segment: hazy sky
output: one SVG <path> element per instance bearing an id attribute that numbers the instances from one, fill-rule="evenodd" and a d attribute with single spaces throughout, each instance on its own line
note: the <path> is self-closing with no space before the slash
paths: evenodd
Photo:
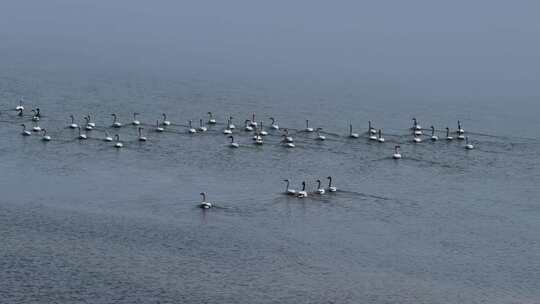
<path id="1" fill-rule="evenodd" d="M 540 62 L 540 1 L 462 0 L 447 1 L 425 0 L 315 1 L 311 0 L 287 1 L 226 0 L 211 1 L 67 0 L 27 1 L 1 0 L 0 5 L 0 63 L 4 65 L 29 64 L 40 66 L 83 64 L 103 66 L 157 67 L 167 69 L 184 68 L 252 75 L 281 75 L 288 77 L 319 77 L 331 79 L 369 78 L 435 88 L 467 87 L 471 90 L 493 90 L 502 94 L 519 94 L 523 96 L 539 96 Z"/>

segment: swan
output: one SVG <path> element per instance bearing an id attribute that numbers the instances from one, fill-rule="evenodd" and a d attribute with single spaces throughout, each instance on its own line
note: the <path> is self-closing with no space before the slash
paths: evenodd
<path id="1" fill-rule="evenodd" d="M 137 116 L 140 114 L 136 112 L 133 113 L 133 118 L 132 125 L 137 126 L 141 125 L 140 124 L 140 122 L 141 121 L 137 120 Z"/>
<path id="2" fill-rule="evenodd" d="M 421 143 L 422 141 L 422 140 L 418 135 L 414 134 L 413 141 L 415 143 Z"/>
<path id="3" fill-rule="evenodd" d="M 192 122 L 193 121 L 189 120 L 189 128 L 188 132 L 191 134 L 193 134 L 197 132 L 195 128 L 192 127 Z"/>
<path id="4" fill-rule="evenodd" d="M 79 125 L 78 129 L 79 135 L 78 134 L 78 139 L 82 140 L 86 140 L 87 139 L 87 135 L 81 132 L 81 128 Z"/>
<path id="5" fill-rule="evenodd" d="M 18 104 L 15 108 L 16 111 L 18 111 L 24 110 L 23 102 L 24 98 L 21 98 L 19 101 L 19 106 Z"/>
<path id="6" fill-rule="evenodd" d="M 328 191 L 331 192 L 336 192 L 337 190 L 338 189 L 334 186 L 332 186 L 332 178 L 333 177 L 329 176 L 326 178 L 329 180 L 328 187 Z"/>
<path id="7" fill-rule="evenodd" d="M 212 112 L 209 112 L 207 113 L 209 116 L 208 124 L 216 124 L 216 121 L 213 116 Z"/>
<path id="8" fill-rule="evenodd" d="M 212 203 L 208 202 L 206 202 L 206 194 L 205 192 L 201 192 L 200 195 L 202 196 L 202 200 L 199 206 L 204 209 L 208 209 L 213 207 Z"/>
<path id="9" fill-rule="evenodd" d="M 41 126 L 40 128 L 38 124 L 35 120 L 33 123 L 33 126 L 32 131 L 37 132 L 38 132 L 42 131 Z"/>
<path id="10" fill-rule="evenodd" d="M 21 124 L 21 125 L 23 128 L 22 135 L 25 136 L 30 136 L 31 134 L 31 132 L 26 129 L 26 125 L 25 124 Z"/>
<path id="11" fill-rule="evenodd" d="M 357 133 L 353 133 L 353 128 L 351 123 L 349 126 L 349 137 L 352 138 L 358 138 L 359 136 L 359 134 Z"/>
<path id="12" fill-rule="evenodd" d="M 460 123 L 459 119 L 457 123 L 458 125 L 457 133 L 460 134 L 464 134 L 465 132 L 461 125 L 461 121 Z"/>
<path id="13" fill-rule="evenodd" d="M 113 113 L 113 114 L 110 115 L 114 118 L 113 119 L 112 127 L 117 128 L 123 127 L 121 123 L 117 121 L 117 115 Z"/>
<path id="14" fill-rule="evenodd" d="M 460 140 L 464 140 L 465 139 L 465 135 L 463 134 L 458 133 L 457 139 Z"/>
<path id="15" fill-rule="evenodd" d="M 415 118 L 412 119 L 413 123 L 413 130 L 421 131 L 422 129 L 422 128 L 418 123 L 417 119 Z"/>
<path id="16" fill-rule="evenodd" d="M 382 131 L 380 128 L 378 131 L 378 136 L 377 141 L 381 143 L 384 143 L 385 141 L 385 140 L 382 136 Z"/>
<path id="17" fill-rule="evenodd" d="M 167 126 L 171 125 L 171 123 L 168 119 L 167 121 L 167 115 L 164 113 L 162 113 L 163 121 L 162 120 L 162 125 Z"/>
<path id="18" fill-rule="evenodd" d="M 263 126 L 263 122 L 261 120 L 260 124 L 260 128 L 259 132 L 261 136 L 267 136 L 268 134 L 268 132 L 264 130 Z"/>
<path id="19" fill-rule="evenodd" d="M 375 129 L 372 130 L 376 132 L 374 133 L 370 132 L 369 140 L 371 140 L 376 141 L 378 138 L 376 134 L 377 133 Z"/>
<path id="20" fill-rule="evenodd" d="M 258 125 L 255 119 L 255 113 L 253 113 L 252 116 L 252 118 L 250 122 L 249 121 L 249 125 L 252 127 L 255 127 L 255 129 Z"/>
<path id="21" fill-rule="evenodd" d="M 231 139 L 231 143 L 228 145 L 232 148 L 239 148 L 239 144 L 235 142 L 234 143 L 234 137 L 232 135 L 228 137 Z"/>
<path id="22" fill-rule="evenodd" d="M 288 179 L 286 179 L 282 181 L 286 182 L 286 188 L 285 193 L 288 195 L 296 195 L 297 193 L 297 191 L 293 189 L 290 189 L 289 187 L 290 183 Z"/>
<path id="23" fill-rule="evenodd" d="M 320 132 L 322 129 L 323 128 L 318 128 L 316 129 L 317 135 L 316 139 L 319 140 L 323 141 L 324 139 L 325 141 L 326 137 L 320 134 Z"/>
<path id="24" fill-rule="evenodd" d="M 453 140 L 453 138 L 454 137 L 450 136 L 450 130 L 447 126 L 446 129 L 446 140 L 449 141 Z"/>
<path id="25" fill-rule="evenodd" d="M 97 127 L 95 126 L 97 125 L 93 122 L 92 121 L 92 116 L 89 114 L 87 115 L 88 119 L 87 125 L 93 128 Z"/>
<path id="26" fill-rule="evenodd" d="M 204 126 L 203 119 L 200 119 L 200 125 L 198 129 L 200 130 L 198 131 L 205 132 L 207 131 L 207 127 Z"/>
<path id="27" fill-rule="evenodd" d="M 318 194 L 325 194 L 325 189 L 321 188 L 321 181 L 319 180 L 317 180 L 318 186 L 316 192 Z"/>
<path id="28" fill-rule="evenodd" d="M 271 124 L 272 129 L 277 130 L 279 130 L 279 125 L 277 125 L 275 119 L 272 117 L 268 118 L 270 119 L 272 123 Z"/>
<path id="29" fill-rule="evenodd" d="M 36 110 L 32 109 L 31 112 L 33 113 L 32 118 L 33 121 L 38 121 L 40 120 L 39 115 L 39 114 Z"/>
<path id="30" fill-rule="evenodd" d="M 230 115 L 228 122 L 228 129 L 235 129 L 235 125 L 231 122 L 233 121 L 233 117 L 231 116 Z"/>
<path id="31" fill-rule="evenodd" d="M 437 141 L 439 139 L 438 136 L 435 135 L 435 127 L 433 126 L 431 126 L 432 133 L 431 138 L 432 141 Z"/>
<path id="32" fill-rule="evenodd" d="M 143 128 L 141 127 L 139 127 L 138 130 L 138 140 L 141 141 L 147 141 L 147 137 L 143 136 L 142 133 Z"/>
<path id="33" fill-rule="evenodd" d="M 283 142 L 285 146 L 285 147 L 290 148 L 294 148 L 295 146 L 295 144 L 293 142 L 287 141 L 287 137 L 285 134 L 281 136 L 284 137 Z"/>
<path id="34" fill-rule="evenodd" d="M 84 119 L 86 120 L 86 124 L 85 129 L 89 131 L 93 129 L 93 128 L 90 124 L 90 116 L 85 116 Z"/>
<path id="35" fill-rule="evenodd" d="M 227 123 L 227 127 L 223 130 L 223 134 L 232 134 L 232 131 L 231 126 L 235 127 L 234 126 L 233 124 L 232 126 L 231 119 L 232 117 L 228 119 Z"/>
<path id="36" fill-rule="evenodd" d="M 465 138 L 466 142 L 465 149 L 470 150 L 474 149 L 474 146 L 473 145 L 469 143 L 468 137 Z"/>
<path id="37" fill-rule="evenodd" d="M 73 115 L 70 115 L 71 120 L 71 124 L 68 126 L 73 129 L 79 128 L 77 127 L 79 126 L 75 123 L 75 119 Z"/>
<path id="38" fill-rule="evenodd" d="M 43 134 L 42 136 L 42 140 L 45 141 L 51 141 L 51 136 L 47 135 L 47 131 L 46 129 L 42 129 Z"/>
<path id="39" fill-rule="evenodd" d="M 401 153 L 400 152 L 400 147 L 401 146 L 397 145 L 396 144 L 393 156 L 394 159 L 401 159 L 402 157 Z"/>
<path id="40" fill-rule="evenodd" d="M 257 138 L 255 140 L 255 144 L 260 145 L 264 144 L 263 143 L 263 138 L 259 135 L 257 135 Z"/>
<path id="41" fill-rule="evenodd" d="M 123 147 L 123 143 L 120 140 L 120 138 L 118 134 L 115 135 L 115 140 L 116 142 L 114 146 L 116 148 L 121 148 Z"/>
<path id="42" fill-rule="evenodd" d="M 249 125 L 250 121 L 251 120 L 245 120 L 245 126 L 244 130 L 247 131 L 253 131 L 253 128 Z"/>
<path id="43" fill-rule="evenodd" d="M 306 120 L 306 126 L 305 131 L 308 132 L 313 132 L 314 130 L 313 128 L 309 127 L 309 120 Z"/>
<path id="44" fill-rule="evenodd" d="M 156 126 L 155 131 L 158 132 L 164 132 L 164 128 L 160 126 L 159 120 L 156 121 Z"/>
<path id="45" fill-rule="evenodd" d="M 292 137 L 288 135 L 288 129 L 284 129 L 284 135 L 283 133 L 284 138 L 284 142 L 292 143 L 294 141 Z"/>
<path id="46" fill-rule="evenodd" d="M 306 189 L 306 183 L 304 180 L 302 183 L 302 190 L 297 192 L 297 197 L 300 198 L 304 198 L 308 196 L 308 195 L 305 189 Z"/>
<path id="47" fill-rule="evenodd" d="M 112 142 L 113 140 L 113 139 L 106 130 L 105 132 L 105 136 L 103 140 L 107 142 Z"/>
<path id="48" fill-rule="evenodd" d="M 372 127 L 372 122 L 370 121 L 368 121 L 368 130 L 369 134 L 374 135 L 378 132 L 375 130 L 376 129 Z"/>

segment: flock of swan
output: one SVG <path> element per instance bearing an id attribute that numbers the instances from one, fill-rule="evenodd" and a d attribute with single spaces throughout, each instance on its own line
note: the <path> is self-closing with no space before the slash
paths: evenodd
<path id="1" fill-rule="evenodd" d="M 23 137 L 41 133 L 41 140 L 48 143 L 53 138 L 47 134 L 47 130 L 38 126 L 42 116 L 39 108 L 31 109 L 31 115 L 24 115 L 25 109 L 22 99 L 14 109 L 20 119 L 31 118 L 32 127 L 28 128 L 25 123 L 21 123 Z M 257 121 L 254 112 L 250 118 L 245 120 L 242 127 L 245 132 L 252 132 L 253 145 L 264 145 L 264 137 L 270 134 L 265 128 L 262 121 Z M 94 117 L 89 114 L 83 117 L 84 123 L 78 124 L 74 115 L 70 115 L 70 119 L 66 128 L 77 130 L 77 139 L 84 140 L 89 138 L 87 133 L 97 128 Z M 125 147 L 118 134 L 110 135 L 108 131 L 125 127 L 114 112 L 111 116 L 112 121 L 109 126 L 102 126 L 103 135 L 100 139 L 106 142 L 111 142 L 113 147 L 119 149 Z M 269 129 L 275 134 L 281 130 L 281 139 L 280 144 L 287 148 L 295 148 L 295 141 L 287 128 L 280 128 L 275 118 L 270 117 Z M 200 119 L 198 127 L 194 126 L 192 120 L 188 121 L 186 133 L 191 134 L 204 133 L 210 129 L 206 125 L 213 126 L 218 124 L 212 112 L 207 112 L 208 120 Z M 453 142 L 455 133 L 457 140 L 465 141 L 464 149 L 469 150 L 474 149 L 465 133 L 459 120 L 454 134 L 447 126 L 444 140 Z M 230 140 L 228 146 L 232 148 L 239 148 L 240 144 L 236 142 L 232 132 L 237 128 L 233 121 L 233 117 L 229 116 L 222 131 Z M 413 118 L 410 130 L 412 137 L 411 142 L 416 144 L 424 141 L 424 131 L 417 119 Z M 144 142 L 149 140 L 143 133 L 143 123 L 138 119 L 139 113 L 135 112 L 132 116 L 132 121 L 126 124 L 137 128 L 138 134 L 137 141 Z M 385 142 L 381 129 L 373 128 L 371 121 L 368 122 L 367 139 L 380 143 Z M 162 133 L 172 124 L 164 112 L 160 119 L 151 125 L 155 132 Z M 304 198 L 308 196 L 306 189 L 306 181 L 302 182 L 302 190 L 296 190 L 289 188 L 290 184 L 289 180 L 283 180 L 287 183 L 285 193 L 300 198 Z M 309 120 L 305 120 L 305 127 L 302 131 L 308 133 L 315 133 L 314 140 L 321 141 L 327 140 L 321 132 L 323 128 L 314 128 L 310 126 Z M 329 183 L 326 189 L 321 186 L 321 181 L 317 180 L 317 190 L 313 193 L 321 195 L 327 192 L 336 192 L 337 188 L 332 185 L 332 177 L 327 177 Z M 205 209 L 212 208 L 212 203 L 206 202 L 206 193 L 201 193 L 202 199 L 200 206 Z M 392 159 L 402 159 L 400 145 L 395 145 Z M 439 141 L 435 127 L 431 125 L 429 141 Z M 349 138 L 354 139 L 360 138 L 360 134 L 353 131 L 353 125 L 349 123 Z"/>

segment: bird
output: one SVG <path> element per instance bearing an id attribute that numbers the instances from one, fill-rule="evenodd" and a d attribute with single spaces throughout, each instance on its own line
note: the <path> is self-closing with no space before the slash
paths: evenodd
<path id="1" fill-rule="evenodd" d="M 47 131 L 46 129 L 42 129 L 42 140 L 45 141 L 51 141 L 51 136 L 47 135 Z"/>
<path id="2" fill-rule="evenodd" d="M 162 120 L 162 125 L 167 126 L 171 125 L 171 123 L 168 119 L 167 121 L 167 115 L 164 113 L 162 113 L 163 121 Z"/>
<path id="3" fill-rule="evenodd" d="M 469 143 L 469 141 L 468 137 L 465 138 L 466 142 L 465 149 L 470 150 L 474 149 L 474 146 L 473 145 Z"/>
<path id="4" fill-rule="evenodd" d="M 195 128 L 192 127 L 192 122 L 190 119 L 188 123 L 189 125 L 189 127 L 188 132 L 192 134 L 196 133 L 197 132 Z"/>
<path id="5" fill-rule="evenodd" d="M 103 131 L 105 132 L 105 137 L 102 139 L 107 142 L 112 142 L 113 140 L 113 139 L 109 134 L 107 131 Z"/>
<path id="6" fill-rule="evenodd" d="M 295 146 L 295 145 L 292 141 L 288 141 L 287 138 L 288 137 L 284 134 L 281 136 L 284 138 L 282 142 L 283 142 L 284 146 L 288 148 L 294 148 Z"/>
<path id="7" fill-rule="evenodd" d="M 112 127 L 117 128 L 123 127 L 121 123 L 117 121 L 117 116 L 114 112 L 113 114 L 110 115 L 114 118 L 113 119 Z"/>
<path id="8" fill-rule="evenodd" d="M 231 115 L 228 120 L 228 129 L 231 129 L 232 130 L 236 128 L 235 125 L 231 122 L 233 121 L 233 117 Z"/>
<path id="9" fill-rule="evenodd" d="M 85 116 L 84 118 L 86 122 L 86 124 L 85 129 L 89 131 L 92 130 L 93 130 L 93 128 L 90 124 L 90 118 L 89 116 Z"/>
<path id="10" fill-rule="evenodd" d="M 164 132 L 164 128 L 160 125 L 159 120 L 156 121 L 156 126 L 155 131 L 158 132 Z"/>
<path id="11" fill-rule="evenodd" d="M 82 140 L 86 140 L 87 139 L 87 135 L 81 132 L 81 128 L 79 125 L 78 129 L 79 135 L 78 134 L 78 139 Z"/>
<path id="12" fill-rule="evenodd" d="M 19 101 L 19 106 L 18 104 L 15 108 L 16 111 L 18 111 L 24 110 L 24 108 L 23 104 L 24 98 L 21 97 Z"/>
<path id="13" fill-rule="evenodd" d="M 137 126 L 141 125 L 140 124 L 140 122 L 141 121 L 137 120 L 137 116 L 140 114 L 136 112 L 134 113 L 133 114 L 133 118 L 132 125 Z"/>
<path id="14" fill-rule="evenodd" d="M 212 112 L 209 112 L 207 113 L 209 116 L 208 124 L 216 124 L 216 121 L 213 116 Z"/>
<path id="15" fill-rule="evenodd" d="M 139 127 L 138 130 L 138 140 L 141 141 L 147 141 L 147 137 L 143 136 L 142 133 L 143 128 L 141 127 Z"/>
<path id="16" fill-rule="evenodd" d="M 400 152 L 400 147 L 401 146 L 397 145 L 396 144 L 393 156 L 394 159 L 401 159 L 402 157 L 401 153 Z"/>
<path id="17" fill-rule="evenodd" d="M 414 134 L 413 141 L 415 143 L 421 143 L 422 141 L 422 139 L 416 134 Z"/>
<path id="18" fill-rule="evenodd" d="M 239 148 L 239 144 L 235 142 L 234 143 L 234 138 L 232 135 L 228 137 L 232 140 L 231 141 L 229 145 L 232 148 Z"/>
<path id="19" fill-rule="evenodd" d="M 435 127 L 433 126 L 431 126 L 432 134 L 430 139 L 433 141 L 437 141 L 439 139 L 438 136 L 435 135 Z"/>
<path id="20" fill-rule="evenodd" d="M 87 115 L 88 119 L 87 125 L 93 128 L 97 127 L 95 126 L 97 125 L 93 122 L 92 121 L 92 116 L 89 114 Z"/>
<path id="21" fill-rule="evenodd" d="M 261 120 L 260 124 L 259 128 L 260 128 L 259 132 L 261 136 L 267 136 L 268 134 L 268 132 L 264 130 L 263 123 Z"/>
<path id="22" fill-rule="evenodd" d="M 308 193 L 306 191 L 306 183 L 304 180 L 302 183 L 302 190 L 298 191 L 297 193 L 297 197 L 300 198 L 304 198 L 308 196 Z"/>
<path id="23" fill-rule="evenodd" d="M 377 141 L 381 143 L 384 143 L 385 141 L 385 140 L 382 136 L 382 131 L 380 128 L 378 131 L 378 136 Z"/>
<path id="24" fill-rule="evenodd" d="M 332 178 L 333 177 L 329 176 L 326 178 L 329 180 L 328 187 L 328 191 L 331 192 L 336 192 L 337 190 L 337 188 L 336 187 L 332 185 Z"/>
<path id="25" fill-rule="evenodd" d="M 417 119 L 416 118 L 412 118 L 413 124 L 413 130 L 421 131 L 422 129 L 422 128 L 418 123 Z"/>
<path id="26" fill-rule="evenodd" d="M 464 134 L 465 132 L 461 125 L 461 121 L 460 123 L 459 119 L 457 123 L 458 125 L 457 133 L 460 134 Z"/>
<path id="27" fill-rule="evenodd" d="M 272 123 L 271 124 L 271 128 L 275 130 L 279 130 L 279 126 L 280 125 L 276 124 L 276 120 L 272 117 L 268 118 L 270 119 Z"/>
<path id="28" fill-rule="evenodd" d="M 285 193 L 288 195 L 296 195 L 297 193 L 297 191 L 293 189 L 290 189 L 289 187 L 290 183 L 288 179 L 285 179 L 282 181 L 286 182 L 286 186 Z"/>
<path id="29" fill-rule="evenodd" d="M 31 134 L 31 132 L 26 129 L 26 125 L 25 124 L 21 124 L 21 125 L 23 128 L 22 135 L 25 136 L 30 136 Z"/>
<path id="30" fill-rule="evenodd" d="M 232 126 L 231 119 L 233 117 L 230 117 L 227 122 L 227 126 L 226 127 L 223 131 L 223 134 L 232 134 L 232 131 L 231 126 L 235 127 L 234 126 L 233 124 Z"/>
<path id="31" fill-rule="evenodd" d="M 202 196 L 202 200 L 199 206 L 203 209 L 208 209 L 213 207 L 213 204 L 209 202 L 206 201 L 206 194 L 205 192 L 201 192 L 200 195 Z"/>
<path id="32" fill-rule="evenodd" d="M 324 190 L 321 186 L 321 181 L 319 180 L 317 180 L 318 186 L 316 192 L 316 193 L 321 195 L 324 194 L 325 194 L 325 188 Z"/>
<path id="33" fill-rule="evenodd" d="M 313 128 L 309 127 L 309 120 L 306 120 L 306 126 L 305 131 L 308 132 L 313 132 L 314 130 Z"/>
<path id="34" fill-rule="evenodd" d="M 39 113 L 34 109 L 32 109 L 31 112 L 33 113 L 32 118 L 33 121 L 38 121 L 40 120 Z"/>
<path id="35" fill-rule="evenodd" d="M 207 131 L 207 127 L 204 126 L 203 119 L 200 119 L 200 125 L 198 129 L 198 130 L 202 132 L 206 132 Z"/>
<path id="36" fill-rule="evenodd" d="M 255 127 L 255 129 L 258 125 L 255 119 L 255 113 L 252 113 L 252 118 L 249 123 L 249 124 L 251 127 Z"/>
<path id="37" fill-rule="evenodd" d="M 75 123 L 75 119 L 73 115 L 70 115 L 71 120 L 71 124 L 68 126 L 73 129 L 79 128 L 77 127 L 79 126 Z"/>
<path id="38" fill-rule="evenodd" d="M 114 145 L 115 148 L 121 148 L 123 147 L 123 143 L 120 140 L 120 138 L 118 134 L 116 134 L 115 137 L 115 141 L 116 141 Z"/>
<path id="39" fill-rule="evenodd" d="M 450 130 L 447 126 L 446 129 L 446 140 L 449 141 L 453 140 L 453 138 L 454 137 L 450 136 Z"/>
<path id="40" fill-rule="evenodd" d="M 359 134 L 357 133 L 353 133 L 353 128 L 351 123 L 349 126 L 349 137 L 352 138 L 358 138 L 359 136 Z"/>
<path id="41" fill-rule="evenodd" d="M 375 130 L 375 133 L 371 133 L 370 131 L 369 140 L 371 140 L 376 141 L 378 138 L 376 134 L 377 133 L 375 129 L 374 132 Z"/>
<path id="42" fill-rule="evenodd" d="M 368 133 L 371 135 L 375 135 L 377 133 L 376 129 L 372 127 L 372 122 L 370 121 L 368 121 Z"/>
<path id="43" fill-rule="evenodd" d="M 320 132 L 322 129 L 323 128 L 318 128 L 316 129 L 317 135 L 316 140 L 324 141 L 326 138 L 326 137 L 320 134 Z"/>
<path id="44" fill-rule="evenodd" d="M 33 125 L 32 130 L 34 132 L 40 132 L 42 130 L 40 126 L 38 125 L 37 121 L 33 121 Z"/>
<path id="45" fill-rule="evenodd" d="M 257 133 L 255 140 L 254 144 L 255 143 L 257 145 L 262 145 L 264 143 L 263 139 L 260 135 L 260 134 Z"/>
<path id="46" fill-rule="evenodd" d="M 245 125 L 244 130 L 250 132 L 248 131 L 253 131 L 253 129 L 250 125 L 249 122 L 250 124 L 250 120 L 248 119 L 249 120 L 245 120 Z"/>
<path id="47" fill-rule="evenodd" d="M 284 142 L 286 142 L 291 143 L 295 141 L 293 139 L 290 135 L 289 137 L 288 129 L 283 129 L 284 135 L 283 133 Z"/>

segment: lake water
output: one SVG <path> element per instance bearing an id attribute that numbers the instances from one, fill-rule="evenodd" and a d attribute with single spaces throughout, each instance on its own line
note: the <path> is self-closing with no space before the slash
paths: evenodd
<path id="1" fill-rule="evenodd" d="M 403 88 L 357 82 L 295 79 L 228 79 L 217 76 L 147 72 L 100 72 L 4 70 L 0 76 L 0 303 L 540 303 L 540 174 L 539 103 L 525 98 L 444 98 L 429 91 L 403 92 Z M 426 130 L 433 124 L 442 138 L 446 125 L 455 130 L 459 119 L 476 149 L 466 152 L 462 140 L 412 143 L 409 129 L 415 116 Z M 288 149 L 279 144 L 281 133 L 270 130 L 263 146 L 254 146 L 250 133 L 241 130 L 244 121 L 254 112 L 268 127 L 270 115 L 295 138 L 296 148 Z M 19 118 L 12 110 L 23 95 L 28 109 L 39 106 L 43 116 L 39 123 L 54 140 L 45 144 L 38 135 L 22 137 L 20 123 L 31 125 L 30 117 Z M 290 179 L 295 190 L 306 180 L 310 192 L 330 174 L 339 191 L 301 199 L 284 195 L 284 179 Z M 77 131 L 67 128 L 72 113 L 81 124 L 83 115 L 93 113 L 98 128 L 88 133 L 88 141 L 77 141 Z M 120 150 L 101 140 L 104 128 L 110 125 L 112 112 L 127 126 L 108 133 L 119 134 L 125 146 Z M 197 122 L 212 110 L 219 123 L 204 134 L 188 135 L 187 120 Z M 235 117 L 235 138 L 241 148 L 231 149 L 222 130 L 229 114 Z M 149 142 L 138 142 L 136 128 L 129 125 L 133 112 L 139 112 Z M 382 130 L 387 143 L 370 142 L 367 137 L 368 120 Z M 160 134 L 151 129 L 164 111 L 173 124 Z M 314 141 L 315 134 L 302 132 L 307 118 L 313 128 L 322 127 L 326 142 Z M 197 207 L 203 190 L 217 207 L 204 211 Z M 404 159 L 392 160 L 393 146 L 400 143 Z M 360 135 L 359 139 L 347 138 L 349 121 Z"/>

